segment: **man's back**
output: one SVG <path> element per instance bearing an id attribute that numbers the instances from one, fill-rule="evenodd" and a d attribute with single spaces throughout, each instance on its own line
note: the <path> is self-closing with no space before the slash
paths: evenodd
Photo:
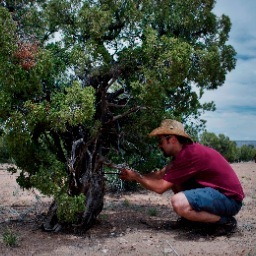
<path id="1" fill-rule="evenodd" d="M 242 201 L 244 197 L 243 189 L 239 180 L 236 174 L 229 163 L 226 160 L 220 153 L 213 149 L 197 143 L 190 144 L 184 145 L 182 149 L 172 162 L 167 168 L 167 172 L 164 179 L 175 184 L 189 184 L 190 181 L 196 183 L 202 187 L 211 187 L 221 192 L 227 196 L 234 198 L 235 200 Z"/>

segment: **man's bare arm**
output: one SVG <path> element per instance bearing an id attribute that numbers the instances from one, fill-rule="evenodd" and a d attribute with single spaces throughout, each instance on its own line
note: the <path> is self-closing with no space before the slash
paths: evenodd
<path id="1" fill-rule="evenodd" d="M 120 178 L 124 180 L 131 181 L 135 181 L 139 183 L 145 188 L 149 190 L 151 190 L 157 193 L 161 194 L 170 189 L 173 185 L 172 183 L 168 182 L 162 178 L 159 178 L 164 176 L 164 170 L 162 170 L 154 174 L 153 172 L 151 175 L 145 174 L 147 175 L 142 175 L 138 173 L 135 171 L 129 169 L 125 169 L 121 171 Z"/>
<path id="2" fill-rule="evenodd" d="M 166 171 L 166 167 L 163 168 L 163 169 L 149 173 L 142 175 L 145 177 L 151 178 L 154 179 L 162 179 L 164 176 Z"/>

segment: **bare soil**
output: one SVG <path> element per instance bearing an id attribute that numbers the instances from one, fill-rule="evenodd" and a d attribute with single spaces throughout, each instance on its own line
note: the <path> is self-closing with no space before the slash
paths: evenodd
<path id="1" fill-rule="evenodd" d="M 246 196 L 243 207 L 237 216 L 238 226 L 235 232 L 227 236 L 216 236 L 203 233 L 198 229 L 191 228 L 174 230 L 168 230 L 161 227 L 165 222 L 177 220 L 177 216 L 173 211 L 170 205 L 170 198 L 173 192 L 167 192 L 161 195 L 146 191 L 127 194 L 128 193 L 106 194 L 104 207 L 95 226 L 83 234 L 75 231 L 70 233 L 62 231 L 57 233 L 41 231 L 40 226 L 51 202 L 50 198 L 43 196 L 38 191 L 24 191 L 20 189 L 15 180 L 15 176 L 5 172 L 7 165 L 0 165 L 0 255 L 14 255 L 23 256 L 38 255 L 42 256 L 51 255 L 70 255 L 74 256 L 87 255 L 94 256 L 109 255 L 113 256 L 132 255 L 144 256 L 153 255 L 200 255 L 256 255 L 256 162 L 231 164 L 242 182 Z M 17 245 L 13 247 L 7 246 L 3 239 L 7 231 L 11 232 L 17 239 Z"/>

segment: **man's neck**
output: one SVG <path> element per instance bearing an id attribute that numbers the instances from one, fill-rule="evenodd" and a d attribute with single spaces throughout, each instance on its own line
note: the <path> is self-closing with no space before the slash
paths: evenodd
<path id="1" fill-rule="evenodd" d="M 183 147 L 183 144 L 179 143 L 177 143 L 173 153 L 174 158 L 175 157 L 179 154 Z"/>

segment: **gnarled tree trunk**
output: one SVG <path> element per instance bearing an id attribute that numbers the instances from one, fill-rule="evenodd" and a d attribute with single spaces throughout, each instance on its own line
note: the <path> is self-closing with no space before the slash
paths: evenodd
<path id="1" fill-rule="evenodd" d="M 105 188 L 105 180 L 102 169 L 102 163 L 99 156 L 100 148 L 96 140 L 91 143 L 85 144 L 82 138 L 73 143 L 72 152 L 68 166 L 69 178 L 69 189 L 68 194 L 73 197 L 82 193 L 85 195 L 85 209 L 83 213 L 79 213 L 79 219 L 78 223 L 74 224 L 75 227 L 79 227 L 84 230 L 88 229 L 94 224 L 95 220 L 101 211 L 102 211 Z M 63 224 L 58 220 L 57 213 L 58 206 L 55 200 L 50 207 L 44 223 L 43 222 L 42 228 L 46 231 L 54 231 L 56 232 L 60 230 Z"/>

